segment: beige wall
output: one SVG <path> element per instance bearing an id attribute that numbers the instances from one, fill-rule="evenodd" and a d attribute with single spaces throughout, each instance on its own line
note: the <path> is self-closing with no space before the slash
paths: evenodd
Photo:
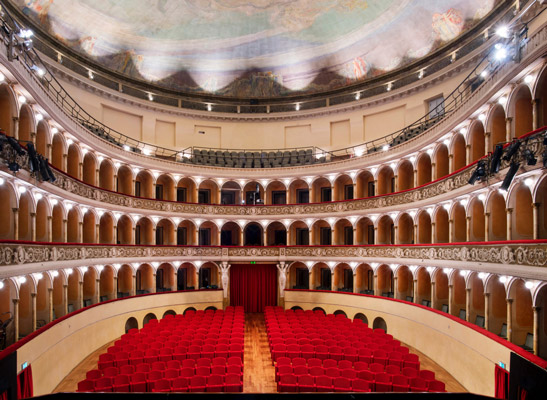
<path id="1" fill-rule="evenodd" d="M 305 310 L 321 306 L 328 314 L 338 310 L 343 310 L 351 320 L 357 313 L 363 313 L 367 318 L 371 327 L 376 317 L 382 317 L 387 325 L 387 331 L 397 339 L 425 354 L 445 369 L 470 392 L 494 397 L 494 373 L 495 363 L 502 362 L 509 365 L 511 351 L 501 344 L 462 324 L 423 308 L 386 299 L 336 293 L 285 291 L 285 309 L 298 305 Z"/>
<path id="2" fill-rule="evenodd" d="M 63 378 L 87 356 L 102 346 L 118 338 L 125 333 L 125 324 L 128 318 L 135 317 L 142 329 L 143 320 L 146 314 L 153 313 L 160 319 L 166 310 L 173 310 L 178 313 L 182 313 L 185 309 L 191 306 L 197 309 L 204 309 L 212 305 L 220 310 L 223 306 L 222 299 L 223 291 L 210 291 L 180 292 L 136 297 L 113 302 L 91 308 L 64 320 L 58 323 L 21 347 L 17 351 L 17 363 L 19 371 L 21 365 L 26 362 L 32 365 L 33 370 L 34 396 L 51 393 Z"/>
<path id="3" fill-rule="evenodd" d="M 427 99 L 449 94 L 466 76 L 465 72 L 436 85 L 431 85 L 413 95 L 400 99 L 394 91 L 374 97 L 375 102 L 365 99 L 360 103 L 370 105 L 349 111 L 333 112 L 327 115 L 328 108 L 319 110 L 318 116 L 306 117 L 303 112 L 297 120 L 288 119 L 285 114 L 276 120 L 229 120 L 233 115 L 209 113 L 206 115 L 220 118 L 210 119 L 183 115 L 185 110 L 159 105 L 157 110 L 131 105 L 89 92 L 67 81 L 63 81 L 63 85 L 87 112 L 107 125 L 129 136 L 149 143 L 172 148 L 181 149 L 191 146 L 252 149 L 268 149 L 305 146 L 317 146 L 326 150 L 337 149 L 375 139 L 398 130 L 424 116 L 428 109 Z M 120 93 L 119 96 L 140 101 Z M 243 115 L 233 114 L 236 119 Z M 202 130 L 206 134 L 198 134 Z"/>

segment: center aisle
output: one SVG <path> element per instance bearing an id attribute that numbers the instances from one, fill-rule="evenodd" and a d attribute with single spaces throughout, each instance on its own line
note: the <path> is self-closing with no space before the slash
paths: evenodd
<path id="1" fill-rule="evenodd" d="M 245 335 L 244 358 L 244 393 L 273 393 L 277 392 L 277 388 L 275 380 L 275 370 L 272 364 L 263 313 L 245 313 Z"/>

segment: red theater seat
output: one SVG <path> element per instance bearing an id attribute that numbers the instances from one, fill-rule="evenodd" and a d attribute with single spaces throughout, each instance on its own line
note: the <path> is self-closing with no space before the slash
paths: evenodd
<path id="1" fill-rule="evenodd" d="M 142 372 L 136 372 L 135 374 L 131 375 L 130 380 L 130 391 L 133 392 L 146 392 L 147 390 L 147 386 L 146 373 Z"/>
<path id="2" fill-rule="evenodd" d="M 354 379 L 352 382 L 352 390 L 355 392 L 371 392 L 370 384 L 369 381 L 368 381 L 361 379 Z"/>
<path id="3" fill-rule="evenodd" d="M 437 380 L 433 380 L 428 383 L 428 391 L 431 392 L 446 392 L 444 383 Z"/>
<path id="4" fill-rule="evenodd" d="M 316 390 L 314 377 L 310 375 L 302 375 L 298 377 L 297 391 L 302 392 L 315 392 Z"/>
<path id="5" fill-rule="evenodd" d="M 95 390 L 95 381 L 86 379 L 85 380 L 78 382 L 77 391 L 78 392 L 94 392 Z"/>
<path id="6" fill-rule="evenodd" d="M 170 392 L 171 390 L 171 383 L 169 380 L 165 379 L 160 379 L 154 383 L 154 386 L 152 392 Z"/>
<path id="7" fill-rule="evenodd" d="M 211 375 L 207 378 L 206 391 L 209 392 L 223 392 L 224 390 L 224 376 L 222 375 Z"/>
<path id="8" fill-rule="evenodd" d="M 285 374 L 280 376 L 279 383 L 278 381 L 277 388 L 278 392 L 296 392 L 297 390 L 297 378 L 295 375 L 291 374 Z"/>
<path id="9" fill-rule="evenodd" d="M 334 388 L 332 384 L 332 378 L 324 375 L 323 376 L 319 376 L 315 378 L 316 386 L 316 391 L 319 392 L 333 392 Z"/>

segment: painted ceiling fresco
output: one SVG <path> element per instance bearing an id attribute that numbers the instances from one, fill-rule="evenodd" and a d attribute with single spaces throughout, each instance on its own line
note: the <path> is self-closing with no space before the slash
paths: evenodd
<path id="1" fill-rule="evenodd" d="M 67 46 L 109 69 L 133 78 L 178 91 L 248 98 L 275 97 L 332 90 L 393 70 L 426 55 L 470 28 L 492 10 L 497 0 L 173 0 L 12 0 L 26 15 L 40 25 L 43 30 Z"/>

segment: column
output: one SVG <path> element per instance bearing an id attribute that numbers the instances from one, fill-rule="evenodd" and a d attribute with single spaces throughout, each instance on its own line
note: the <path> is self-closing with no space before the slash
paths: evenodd
<path id="1" fill-rule="evenodd" d="M 31 221 L 30 219 L 31 227 L 31 241 L 36 241 L 36 213 L 30 213 Z"/>
<path id="2" fill-rule="evenodd" d="M 79 281 L 78 284 L 78 291 L 79 289 L 78 296 L 78 309 L 82 308 L 84 307 L 83 302 L 83 281 Z"/>
<path id="3" fill-rule="evenodd" d="M 68 223 L 67 219 L 63 219 L 62 224 L 63 222 L 63 241 L 65 244 L 68 240 L 68 235 L 67 228 L 68 226 L 67 221 Z"/>
<path id="4" fill-rule="evenodd" d="M 116 224 L 113 225 L 113 244 L 117 244 L 118 242 L 118 230 L 117 221 Z M 135 226 L 133 226 L 133 239 L 135 236 L 134 232 L 135 230 Z M 133 240 L 131 243 L 135 244 Z"/>
<path id="5" fill-rule="evenodd" d="M 264 228 L 263 231 L 263 242 L 264 246 L 267 246 L 268 244 L 267 229 Z M 288 241 L 287 239 L 287 243 L 288 245 Z"/>
<path id="6" fill-rule="evenodd" d="M 418 225 L 416 224 L 414 224 L 413 237 L 413 243 L 416 244 L 418 243 Z"/>
<path id="7" fill-rule="evenodd" d="M 109 300 L 118 298 L 117 297 L 118 289 L 118 281 L 117 283 L 118 278 L 116 274 L 113 277 L 113 293 L 109 296 Z"/>
<path id="8" fill-rule="evenodd" d="M 336 291 L 337 289 L 335 285 L 335 275 L 334 270 L 331 270 L 331 291 Z"/>
<path id="9" fill-rule="evenodd" d="M 490 234 L 489 230 L 490 222 L 490 214 L 491 213 L 487 212 L 485 214 L 485 240 L 486 242 L 490 241 Z"/>
<path id="10" fill-rule="evenodd" d="M 79 173 L 78 177 L 79 179 L 83 179 L 83 164 L 81 161 L 78 166 L 78 175 Z"/>
<path id="11" fill-rule="evenodd" d="M 418 282 L 416 278 L 414 278 L 413 281 L 413 302 L 417 304 L 418 304 Z"/>
<path id="12" fill-rule="evenodd" d="M 313 185 L 312 185 L 310 186 L 309 187 L 309 203 L 313 203 L 315 202 L 314 193 Z"/>
<path id="13" fill-rule="evenodd" d="M 452 315 L 453 313 L 453 285 L 450 285 L 449 283 L 448 287 L 449 291 L 448 296 L 448 303 L 449 309 L 448 313 Z"/>
<path id="14" fill-rule="evenodd" d="M 19 340 L 19 299 L 12 299 L 13 305 L 14 314 L 13 315 L 14 326 L 15 334 L 15 341 Z"/>
<path id="15" fill-rule="evenodd" d="M 511 127 L 512 117 L 507 117 L 506 120 L 506 142 L 510 142 L 512 138 L 511 129 L 512 131 Z"/>
<path id="16" fill-rule="evenodd" d="M 223 301 L 224 309 L 229 303 L 228 293 L 229 287 L 229 272 L 230 264 L 227 262 L 222 262 L 220 267 L 221 277 L 221 284 L 220 286 L 223 290 Z"/>
<path id="17" fill-rule="evenodd" d="M 52 220 L 52 216 L 47 216 L 47 238 L 48 242 L 53 242 L 53 233 Z"/>
<path id="18" fill-rule="evenodd" d="M 48 322 L 54 321 L 53 320 L 53 309 L 54 311 L 53 302 L 53 288 L 48 288 Z"/>
<path id="19" fill-rule="evenodd" d="M 455 172 L 453 171 L 454 167 L 453 165 L 454 163 L 453 157 L 454 158 L 453 154 L 449 154 L 449 173 Z"/>
<path id="20" fill-rule="evenodd" d="M 357 243 L 357 229 L 354 225 L 353 230 L 353 245 L 356 245 Z"/>
<path id="21" fill-rule="evenodd" d="M 136 274 L 133 274 L 132 277 L 132 287 L 130 292 L 130 296 L 135 296 L 136 294 L 137 289 L 136 286 Z"/>
<path id="22" fill-rule="evenodd" d="M 31 293 L 33 292 L 30 293 L 31 297 L 31 327 L 33 333 L 36 330 L 37 326 L 36 307 L 36 293 Z"/>
<path id="23" fill-rule="evenodd" d="M 484 326 L 486 330 L 489 330 L 490 326 L 489 320 L 490 308 L 490 293 L 484 293 L 485 311 L 484 309 L 485 317 L 485 326 Z"/>
<path id="24" fill-rule="evenodd" d="M 394 234 L 393 243 L 396 244 L 400 244 L 399 241 L 398 229 L 398 225 L 394 225 Z"/>
<path id="25" fill-rule="evenodd" d="M 399 188 L 398 177 L 399 176 L 394 174 L 394 192 L 398 192 Z"/>
<path id="26" fill-rule="evenodd" d="M 68 286 L 67 284 L 63 284 L 63 314 L 66 315 L 68 314 Z"/>
<path id="27" fill-rule="evenodd" d="M 506 209 L 507 217 L 507 240 L 512 240 L 512 215 L 513 209 L 509 208 Z"/>
<path id="28" fill-rule="evenodd" d="M 467 242 L 471 241 L 471 218 L 470 216 L 466 216 L 466 240 Z"/>
<path id="29" fill-rule="evenodd" d="M 540 203 L 532 203 L 533 219 L 533 239 L 536 240 L 539 238 L 539 209 Z"/>
<path id="30" fill-rule="evenodd" d="M 335 226 L 331 227 L 331 245 L 335 245 L 335 227 L 333 227 Z"/>
<path id="31" fill-rule="evenodd" d="M 396 274 L 393 274 L 393 289 L 394 299 L 397 299 L 398 297 L 398 278 Z"/>
<path id="32" fill-rule="evenodd" d="M 62 156 L 62 169 L 65 173 L 67 170 L 67 160 L 68 156 L 65 152 Z"/>
<path id="33" fill-rule="evenodd" d="M 512 343 L 512 307 L 513 299 L 506 299 L 507 305 L 507 340 Z"/>
<path id="34" fill-rule="evenodd" d="M 485 132 L 485 148 L 487 155 L 491 150 L 491 132 Z"/>
<path id="35" fill-rule="evenodd" d="M 378 226 L 374 226 L 374 244 L 378 244 Z"/>
<path id="36" fill-rule="evenodd" d="M 358 290 L 356 282 L 357 271 L 355 269 L 353 272 L 353 293 L 358 293 Z M 353 189 L 355 190 L 355 188 Z M 355 191 L 353 192 L 355 193 Z"/>
<path id="37" fill-rule="evenodd" d="M 100 301 L 100 278 L 97 278 L 95 284 L 95 295 L 94 304 L 98 304 Z"/>
<path id="38" fill-rule="evenodd" d="M 335 190 L 335 185 L 333 184 L 331 184 L 331 200 L 335 201 L 340 200 L 339 197 L 338 193 Z"/>
<path id="39" fill-rule="evenodd" d="M 470 320 L 471 302 L 471 288 L 466 288 L 466 320 L 467 322 L 471 322 Z"/>
<path id="40" fill-rule="evenodd" d="M 52 144 L 50 143 L 48 143 L 46 149 L 46 155 L 44 155 L 47 159 L 51 161 L 52 157 Z"/>
<path id="41" fill-rule="evenodd" d="M 471 146 L 470 144 L 466 144 L 466 165 L 469 165 L 471 162 Z"/>
<path id="42" fill-rule="evenodd" d="M 285 204 L 296 203 L 296 199 L 291 202 L 289 198 L 290 192 L 289 188 L 286 188 L 285 192 L 286 192 Z M 271 204 L 271 199 L 264 199 L 266 205 L 267 204 Z M 266 191 L 265 193 L 265 197 L 267 197 Z M 268 200 L 268 203 L 266 203 L 266 200 Z M 272 196 L 271 194 L 270 196 Z"/>
<path id="43" fill-rule="evenodd" d="M 240 229 L 239 245 L 242 246 L 244 245 L 244 233 L 243 229 L 244 228 Z"/>
<path id="44" fill-rule="evenodd" d="M 96 169 L 95 172 L 95 185 L 97 186 L 101 186 L 99 185 L 100 181 L 100 169 Z"/>
<path id="45" fill-rule="evenodd" d="M 76 240 L 80 243 L 83 243 L 83 223 L 81 220 L 78 224 L 78 240 Z"/>
<path id="46" fill-rule="evenodd" d="M 313 226 L 313 224 L 310 228 L 309 226 L 309 244 L 311 245 L 315 245 L 315 230 Z"/>
<path id="47" fill-rule="evenodd" d="M 157 274 L 156 271 L 154 271 L 153 276 L 153 282 L 152 287 L 150 293 L 156 293 L 156 278 Z M 198 285 L 199 287 L 199 282 Z"/>
<path id="48" fill-rule="evenodd" d="M 453 219 L 449 219 L 449 243 L 452 243 L 454 240 L 454 221 Z"/>
<path id="49" fill-rule="evenodd" d="M 194 188 L 193 199 L 192 198 L 191 202 L 198 203 L 199 195 L 198 197 L 199 189 L 197 184 Z"/>
<path id="50" fill-rule="evenodd" d="M 432 181 L 436 179 L 437 179 L 436 172 L 436 164 L 437 163 L 433 162 L 431 164 L 431 173 Z"/>
<path id="51" fill-rule="evenodd" d="M 286 306 L 285 305 L 284 301 L 284 292 L 286 288 L 287 282 L 287 274 L 289 266 L 290 265 L 286 264 L 283 260 L 277 265 L 278 273 L 278 282 L 279 288 L 278 293 L 278 304 L 282 307 Z"/>
<path id="52" fill-rule="evenodd" d="M 221 191 L 220 187 L 217 191 L 216 202 L 216 204 L 221 204 Z"/>
<path id="53" fill-rule="evenodd" d="M 19 238 L 19 220 L 18 215 L 19 217 L 19 212 L 18 208 L 12 208 L 14 221 L 14 225 L 13 230 L 14 228 L 14 233 L 13 238 L 16 240 L 20 239 Z"/>
<path id="54" fill-rule="evenodd" d="M 99 243 L 100 241 L 100 234 L 99 236 L 100 230 L 100 224 L 96 224 L 95 227 L 95 243 Z"/>
<path id="55" fill-rule="evenodd" d="M 219 227 L 217 230 L 217 243 L 220 247 L 221 243 L 221 230 Z"/>
<path id="56" fill-rule="evenodd" d="M 292 242 L 292 238 L 291 231 L 290 227 L 288 228 L 286 228 L 286 239 L 287 245 L 290 245 Z"/>
<path id="57" fill-rule="evenodd" d="M 431 243 L 436 243 L 435 239 L 436 237 L 436 224 L 435 222 L 431 222 Z"/>
<path id="58" fill-rule="evenodd" d="M 164 243 L 157 243 L 156 238 L 156 226 L 153 226 L 152 229 L 152 243 L 146 243 L 148 244 L 152 244 L 161 245 Z"/>
<path id="59" fill-rule="evenodd" d="M 19 139 L 19 118 L 17 117 L 12 117 L 13 125 L 13 136 L 15 139 Z M 16 339 L 17 340 L 18 340 L 17 336 Z"/>
<path id="60" fill-rule="evenodd" d="M 539 128 L 539 109 L 540 99 L 534 99 L 530 102 L 532 103 L 532 107 L 533 121 L 532 119 L 533 125 L 532 130 L 535 130 Z"/>
<path id="61" fill-rule="evenodd" d="M 378 285 L 378 278 L 377 271 L 375 270 L 373 270 L 373 291 L 375 296 L 379 296 L 380 295 Z"/>
<path id="62" fill-rule="evenodd" d="M 532 308 L 533 310 L 533 352 L 535 355 L 539 355 L 540 348 L 539 347 L 539 334 L 540 336 L 539 327 L 539 320 L 540 318 L 539 313 L 541 309 L 542 308 L 533 306 Z"/>
<path id="63" fill-rule="evenodd" d="M 417 180 L 418 174 L 418 173 L 417 169 L 414 169 L 413 174 L 413 182 L 412 186 L 414 189 L 417 185 L 418 179 Z"/>
<path id="64" fill-rule="evenodd" d="M 314 283 L 312 279 L 313 278 L 313 274 L 312 270 L 309 270 L 308 288 L 309 290 L 313 290 L 314 288 Z"/>
<path id="65" fill-rule="evenodd" d="M 435 288 L 436 286 L 434 281 L 431 281 L 431 308 L 435 309 L 436 307 L 436 303 L 435 298 L 436 300 L 436 295 Z"/>

